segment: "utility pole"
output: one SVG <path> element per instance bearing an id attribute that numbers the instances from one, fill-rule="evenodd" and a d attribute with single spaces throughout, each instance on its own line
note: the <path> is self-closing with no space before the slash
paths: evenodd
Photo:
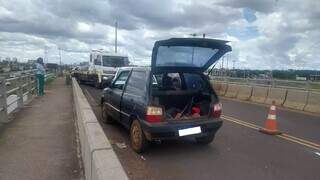
<path id="1" fill-rule="evenodd" d="M 48 48 L 45 44 L 44 51 L 44 62 L 47 63 L 48 63 L 48 59 L 47 55 L 48 51 Z"/>
<path id="2" fill-rule="evenodd" d="M 228 65 L 229 59 L 229 54 L 226 54 L 227 58 L 226 56 L 227 60 L 227 65 L 226 69 L 229 69 Z"/>
<path id="3" fill-rule="evenodd" d="M 233 60 L 233 71 L 235 68 L 235 60 Z"/>
<path id="4" fill-rule="evenodd" d="M 230 75 L 229 74 L 229 69 L 228 64 L 229 58 L 229 54 L 226 54 L 227 61 L 226 64 L 226 76 Z"/>
<path id="5" fill-rule="evenodd" d="M 224 76 L 225 72 L 224 74 L 224 60 L 225 56 L 223 56 L 222 59 L 222 70 L 221 68 L 222 72 L 222 76 Z"/>
<path id="6" fill-rule="evenodd" d="M 62 75 L 62 62 L 61 53 L 61 49 L 59 46 L 59 63 L 60 69 L 59 67 L 60 70 L 59 75 Z"/>
<path id="7" fill-rule="evenodd" d="M 61 48 L 59 46 L 59 63 L 61 67 L 61 62 L 62 64 L 61 59 Z"/>
<path id="8" fill-rule="evenodd" d="M 115 25 L 115 53 L 117 53 L 117 33 L 118 23 L 116 20 Z"/>

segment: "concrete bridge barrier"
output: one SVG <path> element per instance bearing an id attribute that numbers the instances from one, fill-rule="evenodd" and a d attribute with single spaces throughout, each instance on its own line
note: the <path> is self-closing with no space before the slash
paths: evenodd
<path id="1" fill-rule="evenodd" d="M 210 82 L 212 87 L 215 91 L 216 92 L 218 93 L 220 91 L 221 87 L 221 83 L 216 81 L 211 80 Z"/>
<path id="2" fill-rule="evenodd" d="M 306 106 L 305 105 L 304 111 L 316 113 L 320 113 L 320 92 L 309 92 L 309 93 Z"/>
<path id="3" fill-rule="evenodd" d="M 266 87 L 262 87 L 254 86 L 253 87 L 252 95 L 250 100 L 254 102 L 263 103 L 264 103 L 266 99 L 268 94 L 268 89 L 270 88 Z"/>
<path id="4" fill-rule="evenodd" d="M 250 99 L 252 92 L 252 88 L 253 90 L 252 86 L 245 85 L 241 85 L 239 89 L 238 96 L 237 94 L 237 99 L 242 100 L 246 100 L 246 101 Z"/>
<path id="5" fill-rule="evenodd" d="M 268 94 L 267 98 L 265 102 L 267 104 L 272 104 L 272 101 L 275 101 L 275 104 L 278 106 L 282 106 L 286 98 L 287 89 L 286 91 L 286 89 L 278 88 L 270 88 L 268 92 Z"/>
<path id="6" fill-rule="evenodd" d="M 237 97 L 237 95 L 239 91 L 240 85 L 232 84 L 228 84 L 228 87 L 226 92 L 225 95 L 227 97 L 233 98 Z"/>
<path id="7" fill-rule="evenodd" d="M 221 90 L 217 91 L 218 95 L 223 96 L 225 95 L 228 87 L 228 84 L 226 83 L 221 83 L 220 85 L 220 89 Z"/>
<path id="8" fill-rule="evenodd" d="M 306 105 L 307 101 L 308 93 L 307 91 L 299 90 L 288 89 L 287 96 L 283 106 L 289 108 L 300 110 L 303 110 Z"/>
<path id="9" fill-rule="evenodd" d="M 74 101 L 77 118 L 76 123 L 77 124 L 81 147 L 81 153 L 84 165 L 85 175 L 86 180 L 102 180 L 107 179 L 118 180 L 124 180 L 128 179 L 128 178 L 119 161 L 109 141 L 105 135 L 90 106 L 81 89 L 75 79 L 73 77 L 72 81 Z"/>

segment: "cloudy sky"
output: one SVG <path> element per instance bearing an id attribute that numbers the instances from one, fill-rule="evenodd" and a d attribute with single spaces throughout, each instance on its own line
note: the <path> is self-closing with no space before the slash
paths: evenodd
<path id="1" fill-rule="evenodd" d="M 320 1 L 314 0 L 198 0 L 89 0 L 0 0 L 0 58 L 16 57 L 21 61 L 43 56 L 46 48 L 48 53 L 48 62 L 58 62 L 58 46 L 62 49 L 62 58 L 64 63 L 87 61 L 91 49 L 101 48 L 113 51 L 114 39 L 114 24 L 117 20 L 119 24 L 118 39 L 119 51 L 128 55 L 133 64 L 147 64 L 150 60 L 152 46 L 155 41 L 172 37 L 189 37 L 191 33 L 201 34 L 205 33 L 206 37 L 230 40 L 234 51 L 225 58 L 229 60 L 228 67 L 232 68 L 234 60 L 236 68 L 267 69 L 320 69 Z"/>

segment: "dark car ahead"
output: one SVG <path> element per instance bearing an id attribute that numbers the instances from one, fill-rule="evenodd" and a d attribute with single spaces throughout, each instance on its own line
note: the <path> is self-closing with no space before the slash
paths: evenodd
<path id="1" fill-rule="evenodd" d="M 151 68 L 135 67 L 121 68 L 117 74 L 109 88 L 104 89 L 101 100 L 102 106 L 102 112 L 104 121 L 108 123 L 118 121 L 130 130 L 131 142 L 132 148 L 137 152 L 142 152 L 147 146 L 150 141 L 154 141 L 187 137 L 194 137 L 196 141 L 201 144 L 208 144 L 213 140 L 217 131 L 222 125 L 222 121 L 220 118 L 222 108 L 218 98 L 211 86 L 207 76 L 202 73 L 227 52 L 231 51 L 231 47 L 227 45 L 227 41 L 211 39 L 189 38 L 173 38 L 167 40 L 157 41 L 154 46 L 152 53 L 152 57 Z"/>

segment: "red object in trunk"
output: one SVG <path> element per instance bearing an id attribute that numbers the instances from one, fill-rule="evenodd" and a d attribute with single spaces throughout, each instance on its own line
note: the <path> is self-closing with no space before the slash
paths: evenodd
<path id="1" fill-rule="evenodd" d="M 198 107 L 192 107 L 192 115 L 195 114 L 200 114 L 200 108 Z"/>

